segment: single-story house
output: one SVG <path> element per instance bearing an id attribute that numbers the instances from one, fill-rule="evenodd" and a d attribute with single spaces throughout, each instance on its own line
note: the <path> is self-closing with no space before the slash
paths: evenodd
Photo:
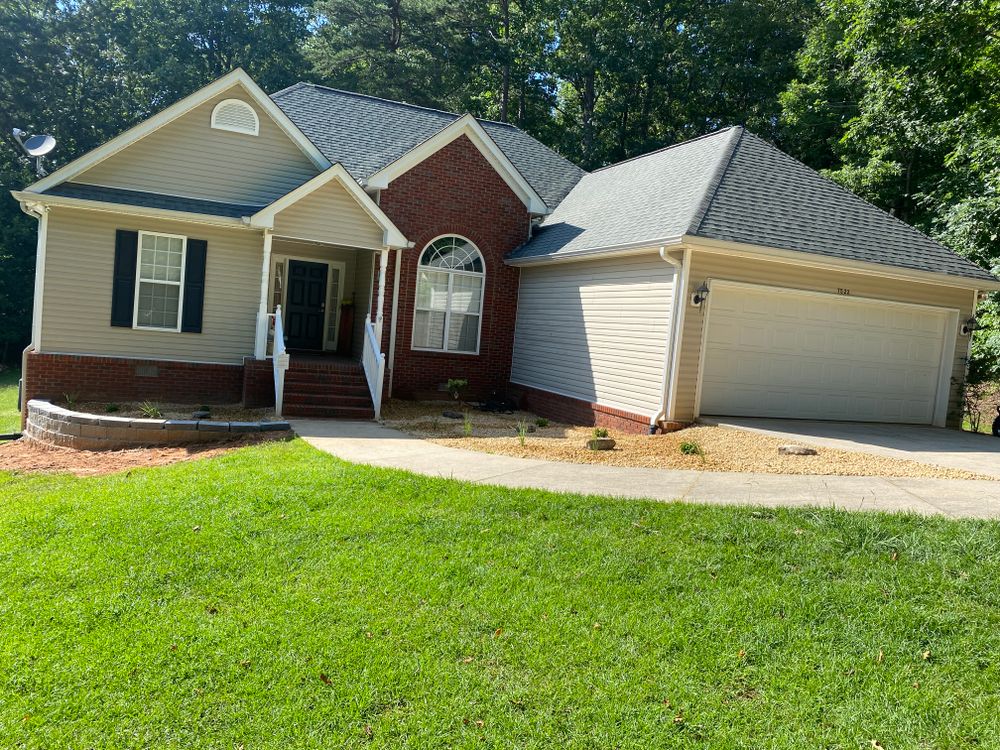
<path id="1" fill-rule="evenodd" d="M 543 416 L 634 430 L 665 429 L 707 414 L 956 425 L 973 318 L 980 295 L 1000 288 L 995 276 L 835 184 L 738 126 L 587 173 L 513 126 L 304 83 L 268 95 L 238 69 L 12 195 L 39 223 L 32 340 L 24 356 L 23 393 L 28 398 L 146 399 L 259 406 L 274 403 L 275 350 L 287 361 L 282 404 L 284 414 L 372 418 L 384 397 L 439 397 L 452 377 L 468 380 L 468 398 L 513 397 Z"/>

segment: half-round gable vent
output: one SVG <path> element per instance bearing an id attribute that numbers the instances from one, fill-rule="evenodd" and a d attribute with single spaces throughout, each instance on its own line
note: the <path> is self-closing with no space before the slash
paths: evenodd
<path id="1" fill-rule="evenodd" d="M 238 99 L 227 99 L 216 105 L 212 113 L 211 124 L 212 128 L 247 134 L 256 136 L 259 132 L 259 119 L 254 109 L 247 103 Z"/>

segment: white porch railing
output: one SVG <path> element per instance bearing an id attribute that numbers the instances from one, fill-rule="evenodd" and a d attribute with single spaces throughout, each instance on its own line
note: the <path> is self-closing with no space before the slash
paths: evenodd
<path id="1" fill-rule="evenodd" d="M 365 336 L 362 362 L 373 404 L 375 420 L 379 419 L 382 395 L 385 366 L 385 354 L 380 351 L 380 345 L 372 323 L 370 319 L 365 319 Z"/>
<path id="2" fill-rule="evenodd" d="M 278 417 L 282 415 L 283 401 L 284 377 L 290 363 L 290 355 L 286 352 L 284 340 L 283 325 L 280 305 L 277 305 L 274 313 L 268 316 L 273 318 L 274 327 L 273 350 L 273 365 L 275 396 L 275 412 Z"/>

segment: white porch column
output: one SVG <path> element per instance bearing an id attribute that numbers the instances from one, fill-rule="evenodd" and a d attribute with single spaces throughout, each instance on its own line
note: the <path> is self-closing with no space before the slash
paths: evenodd
<path id="1" fill-rule="evenodd" d="M 263 251 L 259 305 L 257 316 L 257 322 L 254 354 L 256 359 L 266 359 L 267 332 L 268 328 L 268 299 L 271 253 L 272 245 L 272 233 L 270 229 L 265 229 L 263 237 Z"/>
<path id="2" fill-rule="evenodd" d="M 385 293 L 389 248 L 387 247 L 380 252 L 377 305 L 375 323 L 375 330 L 379 344 L 380 350 L 382 346 Z"/>

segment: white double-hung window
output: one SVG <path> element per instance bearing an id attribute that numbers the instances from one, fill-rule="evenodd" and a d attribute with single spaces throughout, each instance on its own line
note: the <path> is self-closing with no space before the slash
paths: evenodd
<path id="1" fill-rule="evenodd" d="M 139 232 L 139 242 L 135 297 L 134 326 L 138 328 L 180 331 L 183 281 L 186 250 L 186 238 L 182 236 Z"/>
<path id="2" fill-rule="evenodd" d="M 478 354 L 479 345 L 485 273 L 482 255 L 470 241 L 458 236 L 445 236 L 432 241 L 421 254 L 418 266 L 412 344 L 413 349 L 461 353 Z"/>

